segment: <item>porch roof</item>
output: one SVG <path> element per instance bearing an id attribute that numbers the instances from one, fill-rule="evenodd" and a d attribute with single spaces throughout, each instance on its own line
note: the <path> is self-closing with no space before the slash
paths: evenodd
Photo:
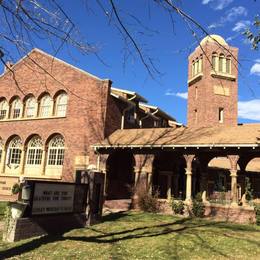
<path id="1" fill-rule="evenodd" d="M 194 128 L 196 127 L 163 128 L 137 129 L 129 129 L 117 130 L 106 139 L 100 143 L 93 146 L 96 149 L 114 147 L 151 147 L 149 148 L 158 147 L 224 147 L 260 147 L 260 124 L 243 124 L 245 125 L 229 126 L 208 127 Z"/>

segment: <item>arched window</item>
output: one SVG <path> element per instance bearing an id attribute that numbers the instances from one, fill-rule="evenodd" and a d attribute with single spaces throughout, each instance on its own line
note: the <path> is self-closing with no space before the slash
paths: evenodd
<path id="1" fill-rule="evenodd" d="M 17 118 L 21 117 L 22 113 L 22 105 L 23 107 L 21 100 L 18 98 L 17 98 L 14 100 L 13 101 L 11 105 L 11 112 L 10 117 L 14 119 Z"/>
<path id="2" fill-rule="evenodd" d="M 6 100 L 2 100 L 0 103 L 0 120 L 5 119 L 7 117 L 8 105 L 7 101 Z"/>
<path id="3" fill-rule="evenodd" d="M 21 160 L 21 155 L 22 149 L 21 151 L 22 145 L 21 139 L 17 136 L 13 138 L 9 143 L 7 151 L 7 164 L 10 165 L 19 165 Z"/>
<path id="4" fill-rule="evenodd" d="M 217 71 L 218 70 L 217 66 L 217 62 L 218 58 L 217 53 L 213 53 L 212 56 L 212 66 L 214 71 Z"/>
<path id="5" fill-rule="evenodd" d="M 24 116 L 28 118 L 29 117 L 34 117 L 36 114 L 36 101 L 34 97 L 31 97 L 26 100 L 25 112 Z"/>
<path id="6" fill-rule="evenodd" d="M 225 59 L 224 54 L 220 54 L 219 59 L 219 72 L 223 72 L 221 73 L 225 72 L 224 69 L 224 61 Z"/>
<path id="7" fill-rule="evenodd" d="M 231 74 L 231 56 L 227 56 L 226 63 L 226 73 Z"/>
<path id="8" fill-rule="evenodd" d="M 202 72 L 202 68 L 203 64 L 202 66 L 203 57 L 201 53 L 198 63 L 198 72 L 201 73 Z"/>
<path id="9" fill-rule="evenodd" d="M 192 64 L 192 78 L 195 74 L 195 63 L 193 59 Z"/>
<path id="10" fill-rule="evenodd" d="M 65 93 L 63 93 L 59 95 L 56 99 L 56 108 L 55 115 L 58 116 L 64 116 L 66 115 L 67 105 L 67 94 Z"/>
<path id="11" fill-rule="evenodd" d="M 42 117 L 48 117 L 52 115 L 52 103 L 53 103 L 51 98 L 48 94 L 43 96 L 40 102 L 40 111 L 39 116 Z"/>
<path id="12" fill-rule="evenodd" d="M 39 136 L 35 136 L 29 141 L 28 145 L 27 156 L 26 164 L 29 165 L 40 165 L 42 161 L 42 156 L 43 146 L 41 138 Z"/>
<path id="13" fill-rule="evenodd" d="M 48 147 L 48 157 L 47 164 L 50 165 L 62 166 L 63 165 L 64 157 L 64 144 L 65 146 L 64 138 L 60 135 L 55 135 L 50 141 Z"/>
<path id="14" fill-rule="evenodd" d="M 199 66 L 198 62 L 199 64 L 198 59 L 198 57 L 195 62 L 195 75 L 199 74 L 198 73 L 199 67 L 198 64 Z"/>

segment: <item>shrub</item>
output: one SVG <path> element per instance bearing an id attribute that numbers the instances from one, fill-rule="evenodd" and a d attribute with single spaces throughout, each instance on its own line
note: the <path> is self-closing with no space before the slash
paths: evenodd
<path id="1" fill-rule="evenodd" d="M 245 179 L 245 197 L 247 201 L 249 201 L 253 200 L 253 188 L 252 190 L 250 180 L 247 176 Z"/>
<path id="2" fill-rule="evenodd" d="M 172 200 L 172 206 L 171 204 L 174 213 L 177 214 L 183 214 L 184 212 L 184 202 L 181 200 Z"/>
<path id="3" fill-rule="evenodd" d="M 259 225 L 260 225 L 260 204 L 255 204 L 255 207 L 254 207 L 256 214 L 256 224 Z"/>
<path id="4" fill-rule="evenodd" d="M 155 213 L 159 211 L 159 207 L 158 196 L 157 194 L 153 195 L 148 192 L 142 192 L 144 193 L 139 193 L 138 200 L 138 205 L 142 211 L 148 212 Z"/>
<path id="5" fill-rule="evenodd" d="M 203 217 L 205 212 L 205 207 L 202 201 L 202 194 L 200 193 L 198 193 L 195 197 L 193 201 L 192 212 L 193 213 L 195 217 Z"/>
<path id="6" fill-rule="evenodd" d="M 14 194 L 14 195 L 19 193 L 21 190 L 21 188 L 19 184 L 17 183 L 15 183 L 12 188 L 12 194 Z"/>

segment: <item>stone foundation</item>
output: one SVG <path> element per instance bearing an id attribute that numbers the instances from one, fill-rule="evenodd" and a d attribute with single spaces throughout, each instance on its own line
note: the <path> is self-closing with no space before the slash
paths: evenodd
<path id="1" fill-rule="evenodd" d="M 253 207 L 247 206 L 241 207 L 243 206 L 234 206 L 217 204 L 211 205 L 205 205 L 205 217 L 215 221 L 224 221 L 242 224 L 251 224 L 256 223 L 256 215 Z M 171 215 L 174 214 L 169 202 L 169 201 L 160 199 L 162 200 L 159 200 L 160 208 L 160 213 Z M 189 205 L 189 210 L 185 210 L 185 216 L 188 216 L 191 211 L 191 205 Z"/>
<path id="2" fill-rule="evenodd" d="M 30 218 L 19 218 L 15 219 L 11 218 L 10 219 L 8 230 L 4 232 L 3 240 L 10 242 L 12 242 L 37 236 L 47 235 L 62 234 L 72 229 L 77 228 L 85 227 L 86 222 L 86 218 L 85 214 L 62 214 L 64 215 L 41 216 L 34 217 Z"/>
<path id="3" fill-rule="evenodd" d="M 18 197 L 18 195 L 0 195 L 0 201 L 12 202 L 17 201 Z"/>
<path id="4" fill-rule="evenodd" d="M 122 199 L 120 200 L 106 200 L 103 207 L 104 209 L 104 213 L 109 212 L 126 211 L 127 211 L 131 209 L 132 201 L 131 199 Z"/>
<path id="5" fill-rule="evenodd" d="M 214 220 L 226 221 L 236 223 L 245 224 L 249 224 L 256 223 L 256 215 L 253 207 L 229 206 L 231 205 L 209 205 L 211 206 L 206 206 L 205 216 L 210 218 Z"/>

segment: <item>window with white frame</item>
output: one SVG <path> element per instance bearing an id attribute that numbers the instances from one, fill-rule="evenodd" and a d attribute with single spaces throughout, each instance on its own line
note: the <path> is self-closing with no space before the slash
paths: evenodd
<path id="1" fill-rule="evenodd" d="M 29 141 L 28 146 L 27 153 L 27 157 L 26 164 L 29 165 L 40 165 L 42 161 L 42 157 L 43 147 L 42 139 L 38 136 L 35 136 Z"/>
<path id="2" fill-rule="evenodd" d="M 197 74 L 202 73 L 203 65 L 203 55 L 201 54 L 198 59 L 197 57 L 195 61 L 193 59 L 192 64 L 192 70 L 191 68 L 192 77 L 196 76 Z"/>
<path id="3" fill-rule="evenodd" d="M 212 66 L 214 71 L 217 72 L 217 71 L 224 74 L 231 74 L 231 57 L 230 55 L 226 56 L 224 54 L 220 54 L 218 57 L 218 54 L 214 52 L 212 55 Z"/>
<path id="4" fill-rule="evenodd" d="M 198 97 L 198 87 L 196 85 L 195 90 L 195 98 L 197 101 Z"/>
<path id="5" fill-rule="evenodd" d="M 16 118 L 20 118 L 22 115 L 22 107 L 23 105 L 20 99 L 18 98 L 17 98 L 14 100 L 13 101 L 11 105 L 11 118 L 16 119 Z"/>
<path id="6" fill-rule="evenodd" d="M 36 114 L 36 103 L 37 105 L 35 98 L 33 97 L 31 97 L 26 100 L 25 113 L 24 112 L 26 118 L 34 117 Z"/>
<path id="7" fill-rule="evenodd" d="M 7 117 L 8 105 L 7 101 L 6 100 L 2 100 L 0 103 L 0 120 L 5 119 Z"/>
<path id="8" fill-rule="evenodd" d="M 231 56 L 227 56 L 226 61 L 226 72 L 227 74 L 231 74 Z"/>
<path id="9" fill-rule="evenodd" d="M 7 164 L 10 165 L 19 165 L 21 160 L 21 156 L 22 150 L 21 151 L 22 145 L 21 139 L 17 136 L 13 138 L 9 143 L 7 151 Z"/>
<path id="10" fill-rule="evenodd" d="M 218 61 L 218 57 L 217 53 L 214 52 L 212 55 L 212 67 L 214 71 L 218 71 L 218 66 L 217 68 Z"/>
<path id="11" fill-rule="evenodd" d="M 50 141 L 48 147 L 48 157 L 47 164 L 50 165 L 57 166 L 61 166 L 63 165 L 64 157 L 64 144 L 65 146 L 64 138 L 60 135 L 55 135 Z"/>
<path id="12" fill-rule="evenodd" d="M 63 93 L 59 95 L 56 100 L 56 111 L 55 115 L 58 116 L 65 116 L 66 114 L 67 106 L 67 102 L 68 98 L 66 93 Z"/>
<path id="13" fill-rule="evenodd" d="M 219 123 L 223 123 L 224 121 L 224 108 L 219 108 L 218 113 Z"/>
<path id="14" fill-rule="evenodd" d="M 39 112 L 40 117 L 48 117 L 52 115 L 52 98 L 48 95 L 44 95 L 41 100 L 40 105 L 40 114 Z"/>
<path id="15" fill-rule="evenodd" d="M 219 72 L 225 73 L 223 72 L 225 72 L 224 68 L 225 70 L 224 65 L 225 58 L 224 54 L 220 54 L 219 59 Z"/>

